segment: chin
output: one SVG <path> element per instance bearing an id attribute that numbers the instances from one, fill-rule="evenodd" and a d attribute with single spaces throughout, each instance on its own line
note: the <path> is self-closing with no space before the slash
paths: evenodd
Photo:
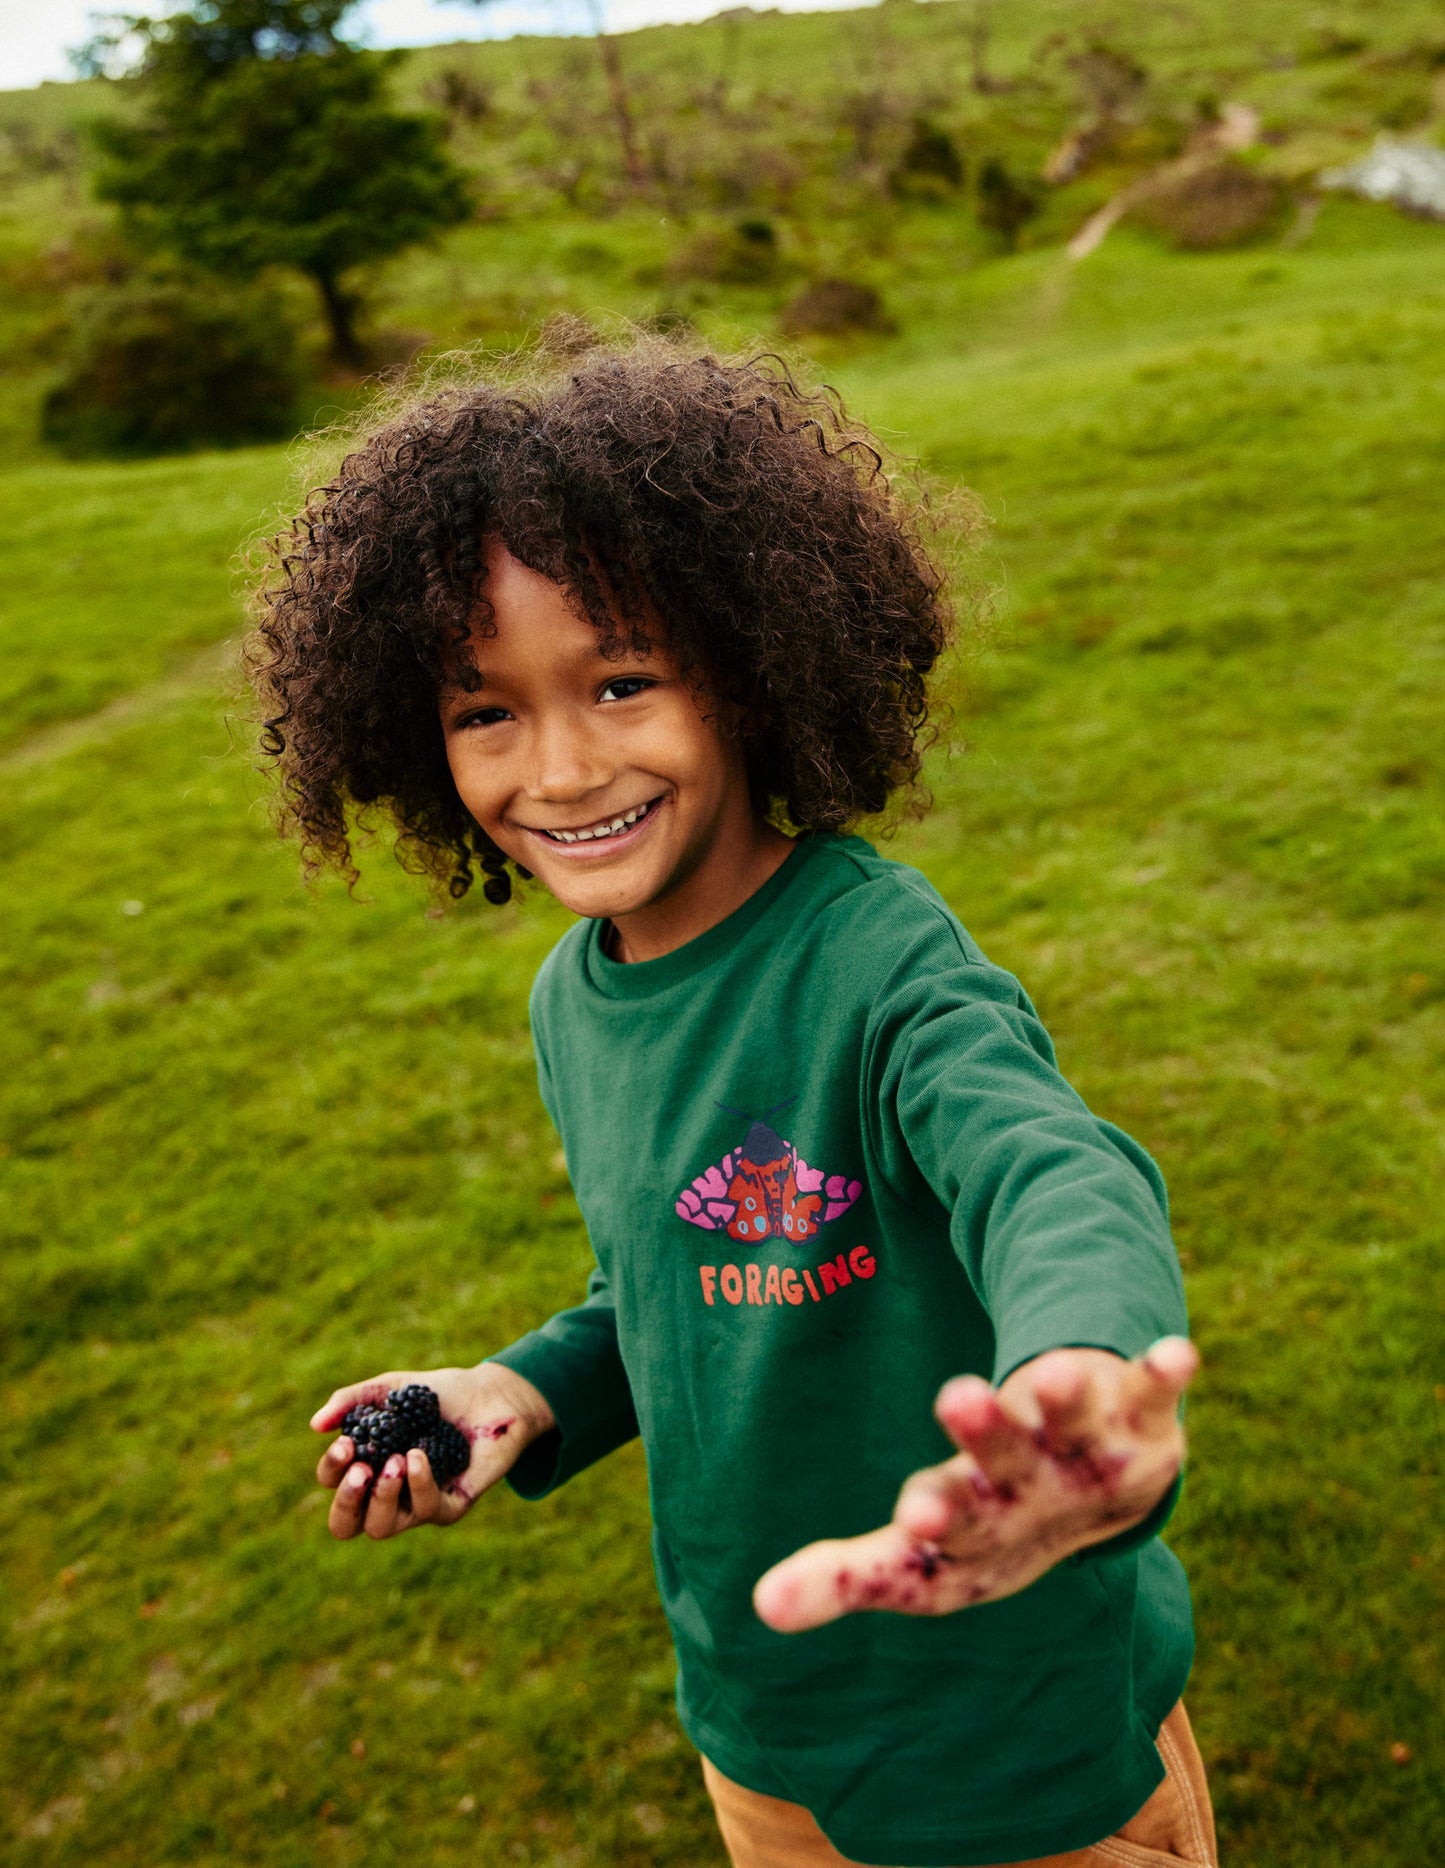
<path id="1" fill-rule="evenodd" d="M 650 877 L 600 873 L 590 876 L 569 873 L 562 865 L 526 864 L 538 881 L 564 908 L 583 917 L 601 919 L 627 914 L 647 905 L 656 892 Z"/>

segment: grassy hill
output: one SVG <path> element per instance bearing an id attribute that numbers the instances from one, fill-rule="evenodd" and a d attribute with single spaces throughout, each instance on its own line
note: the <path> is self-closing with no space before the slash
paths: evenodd
<path id="1" fill-rule="evenodd" d="M 720 1863 L 692 1756 L 672 1721 L 670 1657 L 647 1566 L 645 1475 L 634 1447 L 540 1507 L 494 1498 L 455 1532 L 359 1549 L 327 1540 L 305 1419 L 318 1397 L 352 1374 L 480 1356 L 578 1292 L 588 1245 L 530 1077 L 525 992 L 565 917 L 539 896 L 499 912 L 477 900 L 436 918 L 378 848 L 360 901 L 299 889 L 291 854 L 275 846 L 213 648 L 236 629 L 231 553 L 293 483 L 284 448 L 133 465 L 57 463 L 23 442 L 0 473 L 8 577 L 0 623 L 0 987 L 4 1572 L 0 1810 L 17 1861 L 52 1863 Z M 960 747 L 934 761 L 935 811 L 893 847 L 928 870 L 992 956 L 1025 979 L 1092 1105 L 1141 1137 L 1167 1170 L 1205 1370 L 1191 1414 L 1194 1465 L 1171 1537 L 1194 1577 L 1201 1655 L 1189 1701 L 1213 1778 L 1227 1860 L 1274 1868 L 1358 1860 L 1402 1868 L 1445 1857 L 1440 1718 L 1441 1225 L 1433 1196 L 1444 1164 L 1445 602 L 1440 585 L 1437 488 L 1445 446 L 1445 230 L 1334 199 L 1297 243 L 1184 256 L 1125 228 L 1077 267 L 1050 243 L 985 263 L 959 213 L 909 206 L 875 265 L 902 329 L 828 354 L 828 376 L 902 445 L 978 492 L 996 520 L 983 569 L 998 591 L 993 645 L 959 667 Z M 563 209 L 476 225 L 382 281 L 387 319 L 433 331 L 510 291 L 535 309 L 636 310 L 658 302 L 644 212 Z M 783 280 L 763 288 L 704 282 L 690 315 L 718 337 L 771 328 Z M 740 34 L 840 61 L 857 57 L 855 20 L 744 20 Z M 671 73 L 718 42 L 726 25 L 630 37 L 627 55 Z M 1220 57 L 1223 15 L 1199 53 L 1148 15 L 1154 62 Z M 1312 16 L 1280 4 L 1254 10 L 1259 42 L 1305 39 Z M 7 378 L 15 435 L 42 364 L 32 350 Z M 942 32 L 947 9 L 888 8 L 890 33 Z M 578 50 L 533 40 L 476 57 L 566 61 Z M 1259 83 L 1316 84 L 1313 62 L 1272 71 Z"/>
<path id="2" fill-rule="evenodd" d="M 1224 104 L 1248 106 L 1259 122 L 1247 163 L 1305 198 L 1322 166 L 1354 156 L 1379 132 L 1439 136 L 1445 127 L 1445 26 L 1437 0 L 1393 0 L 1390 6 L 1259 0 L 1243 33 L 1235 9 L 1211 0 L 1121 10 L 1101 0 L 890 0 L 847 18 L 734 8 L 699 26 L 650 28 L 619 42 L 644 185 L 629 182 L 608 86 L 591 41 L 536 38 L 430 48 L 405 56 L 393 75 L 398 101 L 444 114 L 455 155 L 473 177 L 476 217 L 434 245 L 405 254 L 365 276 L 378 358 L 475 341 L 506 348 L 553 311 L 617 314 L 774 334 L 784 305 L 811 279 L 841 276 L 879 289 L 895 322 L 918 335 L 957 314 L 959 274 L 987 267 L 1000 242 L 976 220 L 977 183 L 991 160 L 1037 192 L 1039 211 L 1019 235 L 1025 248 L 1056 247 L 1122 186 L 1176 152 Z M 88 121 L 138 106 L 126 83 L 97 81 L 0 94 L 0 438 L 10 459 L 34 449 L 39 398 L 62 353 L 76 303 L 135 264 L 86 187 Z M 919 127 L 949 137 L 964 172 L 958 186 L 908 168 Z M 1036 180 L 1065 137 L 1107 129 L 1076 176 L 1044 187 Z M 294 309 L 318 344 L 321 332 L 308 286 L 289 280 Z M 762 237 L 738 255 L 740 222 Z M 317 391 L 317 407 L 336 401 L 335 377 Z"/>

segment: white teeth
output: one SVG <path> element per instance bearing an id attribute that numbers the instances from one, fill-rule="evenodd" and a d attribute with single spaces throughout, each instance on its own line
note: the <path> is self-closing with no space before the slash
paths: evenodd
<path id="1" fill-rule="evenodd" d="M 649 805 L 642 805 L 606 824 L 590 829 L 584 829 L 573 832 L 558 830 L 543 833 L 556 840 L 571 844 L 578 841 L 601 840 L 618 834 L 638 821 L 649 809 Z"/>

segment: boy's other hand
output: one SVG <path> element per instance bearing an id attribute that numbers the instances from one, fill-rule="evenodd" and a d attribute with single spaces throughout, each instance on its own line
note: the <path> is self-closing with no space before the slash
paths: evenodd
<path id="1" fill-rule="evenodd" d="M 479 1496 L 504 1477 L 526 1446 L 556 1424 L 548 1402 L 532 1384 L 505 1366 L 485 1362 L 477 1367 L 421 1371 L 393 1371 L 335 1391 L 310 1420 L 314 1432 L 334 1432 L 350 1409 L 361 1403 L 381 1404 L 391 1390 L 422 1382 L 436 1391 L 443 1416 L 458 1425 L 472 1445 L 469 1467 L 444 1489 L 435 1482 L 426 1454 L 419 1449 L 393 1456 L 375 1478 L 367 1465 L 354 1459 L 354 1444 L 345 1434 L 334 1440 L 318 1462 L 317 1482 L 334 1492 L 327 1525 L 335 1538 L 350 1539 L 363 1531 L 373 1539 L 386 1538 L 424 1524 L 448 1525 L 462 1518 Z M 403 1505 L 401 1495 L 405 1481 L 410 1503 Z"/>
<path id="2" fill-rule="evenodd" d="M 964 1376 L 946 1384 L 936 1400 L 936 1416 L 961 1452 L 942 1464 L 913 1474 L 902 1488 L 891 1524 L 863 1536 L 808 1545 L 769 1570 L 756 1585 L 754 1603 L 761 1620 L 782 1633 L 809 1629 L 863 1608 L 922 1615 L 940 1614 L 1018 1593 L 1071 1553 L 1115 1536 L 1147 1517 L 1179 1472 L 1185 1447 L 1177 1407 L 1198 1366 L 1198 1353 L 1186 1339 L 1170 1336 L 1132 1362 L 1098 1349 L 1056 1349 L 1021 1366 L 996 1390 L 980 1377 Z"/>

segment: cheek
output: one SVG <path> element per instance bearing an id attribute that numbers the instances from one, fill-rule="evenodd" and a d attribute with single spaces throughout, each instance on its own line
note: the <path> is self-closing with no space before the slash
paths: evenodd
<path id="1" fill-rule="evenodd" d="M 666 759 L 672 770 L 667 774 L 697 799 L 721 799 L 736 788 L 746 789 L 746 769 L 739 741 L 725 733 L 717 717 L 705 717 L 689 696 L 679 695 L 666 725 Z M 664 755 L 663 746 L 659 746 L 659 757 Z"/>
<path id="2" fill-rule="evenodd" d="M 459 739 L 448 744 L 447 757 L 453 780 L 463 805 L 478 822 L 488 827 L 498 817 L 505 792 L 498 761 L 482 760 L 469 753 L 466 741 Z"/>

